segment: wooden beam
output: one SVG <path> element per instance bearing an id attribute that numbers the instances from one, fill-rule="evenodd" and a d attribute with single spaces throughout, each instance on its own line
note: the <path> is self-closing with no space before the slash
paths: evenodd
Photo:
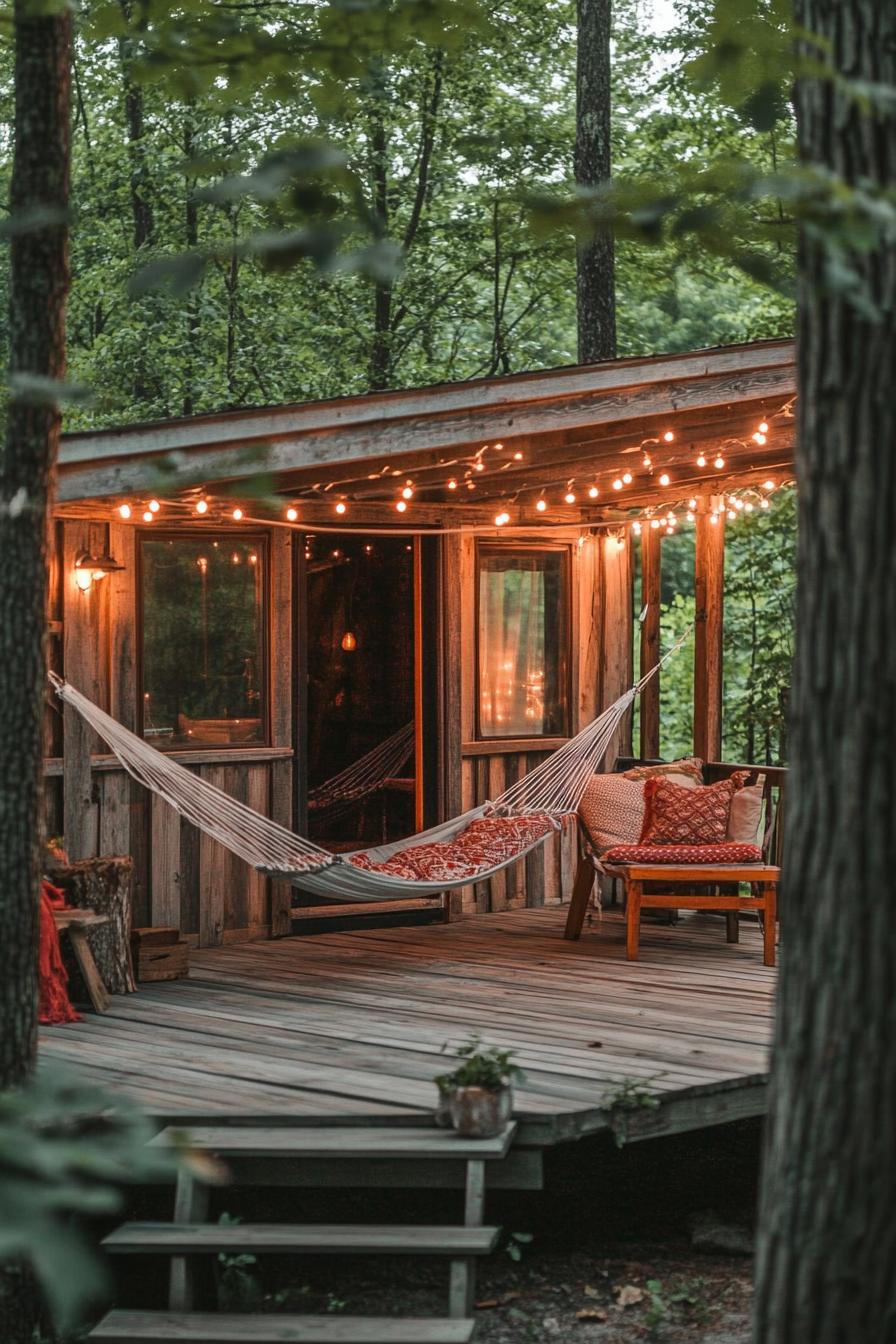
<path id="1" fill-rule="evenodd" d="M 640 672 L 642 676 L 658 664 L 660 643 L 661 559 L 661 531 L 646 526 L 641 535 L 641 604 L 643 616 L 640 635 Z M 643 690 L 640 699 L 640 754 L 645 760 L 659 757 L 660 728 L 660 673 L 658 672 Z"/>
<path id="2" fill-rule="evenodd" d="M 694 730 L 694 753 L 704 761 L 717 760 L 721 758 L 722 724 L 723 631 L 725 514 L 713 514 L 704 502 L 696 520 L 695 587 Z"/>
<path id="3" fill-rule="evenodd" d="M 627 531 L 620 537 L 605 535 L 600 538 L 602 575 L 601 586 L 603 600 L 602 613 L 600 674 L 602 708 L 606 708 L 633 684 L 633 636 L 631 538 Z M 614 755 L 631 755 L 631 712 L 625 717 L 607 754 L 608 761 L 612 762 Z"/>

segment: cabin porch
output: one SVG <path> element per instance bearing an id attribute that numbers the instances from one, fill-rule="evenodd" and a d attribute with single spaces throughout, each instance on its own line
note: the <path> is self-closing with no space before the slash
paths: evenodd
<path id="1" fill-rule="evenodd" d="M 197 950 L 187 980 L 141 985 L 138 995 L 114 997 L 108 1014 L 40 1032 L 43 1068 L 64 1064 L 84 1079 L 137 1100 L 159 1123 L 246 1123 L 375 1125 L 428 1123 L 435 1095 L 431 1079 L 447 1067 L 442 1046 L 459 1044 L 475 1031 L 514 1051 L 527 1076 L 515 1099 L 523 1148 L 540 1148 L 611 1128 L 620 1104 L 640 1087 L 659 1103 L 626 1111 L 624 1122 L 628 1140 L 686 1131 L 764 1113 L 775 972 L 763 966 L 759 926 L 744 919 L 739 943 L 726 943 L 724 919 L 686 911 L 676 925 L 646 919 L 639 962 L 626 962 L 624 921 L 614 907 L 590 922 L 578 943 L 563 940 L 565 906 L 510 910 L 415 928 L 369 929 Z"/>

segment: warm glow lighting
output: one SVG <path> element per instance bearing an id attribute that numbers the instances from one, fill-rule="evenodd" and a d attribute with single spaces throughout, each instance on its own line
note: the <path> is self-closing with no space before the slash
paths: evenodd
<path id="1" fill-rule="evenodd" d="M 502 526 L 510 521 L 510 515 L 505 510 L 496 515 L 494 521 L 496 526 Z"/>
<path id="2" fill-rule="evenodd" d="M 413 487 L 408 483 L 401 491 L 402 499 L 409 500 L 413 497 L 414 491 Z"/>
<path id="3" fill-rule="evenodd" d="M 336 513 L 342 515 L 346 513 L 347 505 L 343 502 L 338 502 L 335 507 Z"/>
<path id="4" fill-rule="evenodd" d="M 640 535 L 642 530 L 641 523 L 638 521 L 634 521 L 632 524 L 632 530 L 635 535 Z"/>
<path id="5" fill-rule="evenodd" d="M 89 591 L 93 582 L 93 573 L 90 569 L 77 567 L 74 571 L 74 580 L 79 589 L 84 592 Z"/>
<path id="6" fill-rule="evenodd" d="M 652 460 L 649 454 L 645 453 L 642 460 L 642 463 L 645 468 L 650 468 L 652 464 Z"/>
<path id="7" fill-rule="evenodd" d="M 568 504 L 574 504 L 576 501 L 576 495 L 572 491 L 568 491 L 564 497 L 565 502 Z"/>
<path id="8" fill-rule="evenodd" d="M 597 498 L 599 494 L 599 489 L 595 486 L 589 487 L 588 493 L 589 497 L 593 499 Z"/>
<path id="9" fill-rule="evenodd" d="M 290 507 L 286 513 L 287 520 L 291 522 L 295 522 L 298 517 L 298 512 L 294 507 Z"/>
<path id="10" fill-rule="evenodd" d="M 715 469 L 719 470 L 723 469 L 725 465 L 725 459 L 720 455 L 715 458 L 713 465 L 714 465 Z"/>
<path id="11" fill-rule="evenodd" d="M 208 509 L 208 502 L 204 499 L 199 499 L 196 505 L 196 512 L 201 515 L 204 515 Z"/>
<path id="12" fill-rule="evenodd" d="M 752 437 L 754 442 L 761 446 L 767 442 L 766 435 L 761 432 L 755 432 Z"/>
<path id="13" fill-rule="evenodd" d="M 697 506 L 697 502 L 696 498 L 691 498 L 688 502 L 688 506 L 690 510 L 694 510 Z"/>
<path id="14" fill-rule="evenodd" d="M 537 511 L 542 512 L 546 511 L 547 507 L 547 503 L 542 497 L 536 501 L 535 507 Z"/>
<path id="15" fill-rule="evenodd" d="M 153 522 L 154 518 L 154 514 L 148 510 L 145 510 L 142 516 L 145 523 L 149 523 Z"/>
<path id="16" fill-rule="evenodd" d="M 752 512 L 754 509 L 754 505 L 749 501 L 744 504 L 744 511 L 748 513 Z"/>
<path id="17" fill-rule="evenodd" d="M 485 470 L 485 465 L 481 460 L 477 460 L 474 464 L 474 468 L 477 472 L 481 472 Z"/>
<path id="18" fill-rule="evenodd" d="M 760 502 L 760 507 L 764 509 L 768 509 L 770 507 L 768 498 L 763 498 Z"/>
<path id="19" fill-rule="evenodd" d="M 407 503 L 401 498 L 396 504 L 396 510 L 400 513 L 404 513 L 407 509 Z"/>
<path id="20" fill-rule="evenodd" d="M 768 434 L 769 426 L 767 422 L 763 421 L 758 425 L 758 431 L 763 434 Z"/>
<path id="21" fill-rule="evenodd" d="M 772 492 L 775 488 L 775 482 L 771 480 L 766 480 L 763 484 L 762 488 L 767 491 Z"/>
<path id="22" fill-rule="evenodd" d="M 696 458 L 696 463 L 698 467 L 706 467 L 707 461 L 705 455 L 701 454 Z"/>
<path id="23" fill-rule="evenodd" d="M 357 641 L 356 637 L 351 631 L 347 631 L 343 636 L 341 642 L 341 647 L 344 651 L 349 652 L 354 651 L 357 647 Z"/>
<path id="24" fill-rule="evenodd" d="M 243 511 L 238 507 L 232 511 L 232 516 L 235 521 L 240 521 L 243 517 Z"/>
<path id="25" fill-rule="evenodd" d="M 686 518 L 688 522 L 693 523 L 695 519 L 694 513 L 690 509 L 686 514 Z"/>
<path id="26" fill-rule="evenodd" d="M 448 481 L 447 486 L 448 490 L 455 490 L 459 487 L 456 479 L 453 478 Z"/>
<path id="27" fill-rule="evenodd" d="M 631 472 L 627 471 L 623 473 L 622 480 L 625 485 L 631 484 L 633 478 Z"/>
<path id="28" fill-rule="evenodd" d="M 718 515 L 714 512 L 710 517 L 710 521 L 711 525 L 718 525 Z"/>
<path id="29" fill-rule="evenodd" d="M 651 528 L 655 530 L 659 528 L 660 524 L 659 519 L 651 519 Z"/>
<path id="30" fill-rule="evenodd" d="M 736 514 L 733 510 L 729 510 L 727 514 L 728 519 L 732 521 L 736 520 Z"/>
<path id="31" fill-rule="evenodd" d="M 734 505 L 737 510 L 744 510 L 744 501 L 738 498 L 734 500 Z"/>
<path id="32" fill-rule="evenodd" d="M 148 508 L 151 512 L 155 513 L 159 511 L 160 507 L 159 501 L 156 499 L 151 499 L 148 504 Z"/>
<path id="33" fill-rule="evenodd" d="M 129 504 L 125 503 L 119 506 L 118 511 L 121 518 L 126 519 L 130 518 L 131 514 L 131 508 Z"/>
<path id="34" fill-rule="evenodd" d="M 623 487 L 623 482 L 621 478 L 615 478 L 612 484 L 614 490 L 621 490 Z"/>
<path id="35" fill-rule="evenodd" d="M 513 455 L 513 459 L 517 461 L 522 461 L 524 454 L 520 451 L 516 451 Z"/>
<path id="36" fill-rule="evenodd" d="M 659 484 L 664 487 L 670 485 L 670 476 L 666 473 L 662 473 L 659 478 Z"/>
<path id="37" fill-rule="evenodd" d="M 671 536 L 675 534 L 675 529 L 673 525 L 668 525 L 666 529 L 666 535 Z"/>
<path id="38" fill-rule="evenodd" d="M 672 431 L 666 431 L 663 435 L 663 440 L 667 443 L 673 443 L 675 436 Z"/>

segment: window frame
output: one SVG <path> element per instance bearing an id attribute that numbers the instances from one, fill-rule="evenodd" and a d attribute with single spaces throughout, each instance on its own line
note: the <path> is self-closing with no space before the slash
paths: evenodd
<path id="1" fill-rule="evenodd" d="M 555 741 L 569 736 L 572 716 L 573 687 L 572 668 L 572 564 L 573 548 L 571 544 L 560 542 L 539 543 L 483 541 L 477 540 L 475 550 L 474 577 L 474 674 L 473 683 L 474 705 L 474 734 L 476 742 L 495 743 L 514 741 Z M 558 553 L 562 558 L 561 572 L 564 596 L 560 604 L 560 625 L 558 656 L 558 683 L 561 699 L 561 722 L 557 731 L 538 733 L 483 734 L 481 719 L 481 582 L 483 557 L 499 555 L 507 558 Z"/>
<path id="2" fill-rule="evenodd" d="M 260 640 L 259 654 L 263 669 L 262 735 L 258 741 L 221 744 L 185 743 L 151 744 L 163 752 L 237 752 L 271 748 L 273 719 L 271 700 L 272 673 L 271 664 L 272 633 L 271 628 L 271 559 L 270 532 L 263 530 L 246 530 L 215 526 L 180 528 L 145 526 L 136 528 L 135 603 L 136 645 L 135 650 L 136 694 L 136 734 L 144 740 L 144 722 L 145 668 L 144 664 L 145 630 L 145 584 L 144 541 L 207 540 L 210 544 L 215 540 L 239 541 L 253 543 L 262 564 Z"/>

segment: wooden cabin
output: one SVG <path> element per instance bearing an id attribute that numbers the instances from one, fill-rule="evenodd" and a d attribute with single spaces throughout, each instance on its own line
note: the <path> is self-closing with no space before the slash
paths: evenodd
<path id="1" fill-rule="evenodd" d="M 725 498 L 732 490 L 756 496 L 792 478 L 795 380 L 793 342 L 760 343 L 288 406 L 234 411 L 63 437 L 50 595 L 51 666 L 120 720 L 235 797 L 330 847 L 348 849 L 406 836 L 497 794 L 573 734 L 632 683 L 635 611 L 647 607 L 640 633 L 642 670 L 658 658 L 661 541 L 670 509 L 696 526 L 694 748 L 706 760 L 720 755 Z M 48 833 L 63 836 L 71 858 L 130 853 L 135 861 L 135 923 L 176 926 L 199 947 L 289 934 L 316 899 L 261 877 L 134 784 L 72 710 L 52 704 L 47 716 Z M 451 908 L 482 912 L 555 902 L 570 891 L 575 856 L 569 831 L 497 878 L 451 896 Z M 325 784 L 413 723 L 408 756 L 351 807 L 309 809 Z M 641 705 L 639 751 L 657 755 L 659 686 L 654 680 Z M 633 593 L 633 549 L 640 546 L 641 592 Z M 621 754 L 632 750 L 630 725 L 617 744 Z"/>

